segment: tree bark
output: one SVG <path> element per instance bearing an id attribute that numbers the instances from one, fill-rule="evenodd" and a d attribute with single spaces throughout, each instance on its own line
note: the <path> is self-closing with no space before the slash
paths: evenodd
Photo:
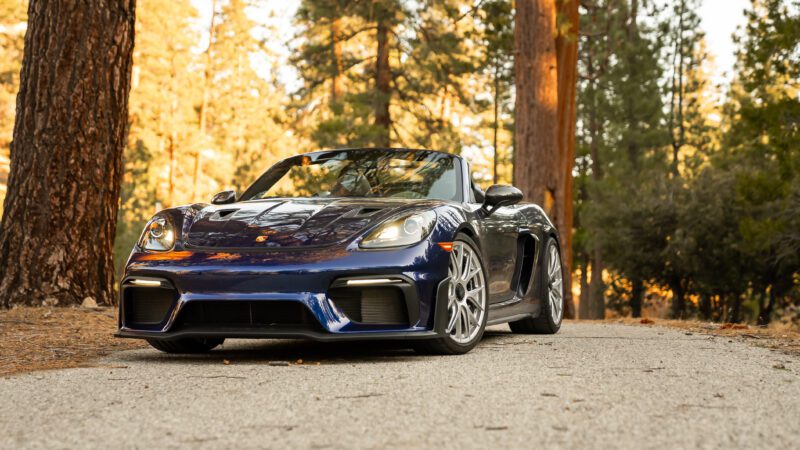
<path id="1" fill-rule="evenodd" d="M 568 30 L 558 34 L 556 39 L 558 102 L 557 106 L 558 120 L 558 151 L 562 158 L 563 190 L 563 203 L 561 224 L 559 230 L 562 246 L 562 258 L 564 262 L 565 277 L 564 281 L 565 317 L 575 319 L 575 306 L 572 295 L 572 270 L 573 192 L 573 172 L 575 154 L 577 68 L 579 19 L 578 0 L 558 0 L 558 12 L 569 24 Z"/>
<path id="2" fill-rule="evenodd" d="M 516 88 L 515 111 L 515 179 L 527 199 L 542 206 L 551 218 L 562 217 L 561 211 L 557 211 L 556 199 L 557 195 L 563 198 L 561 160 L 558 150 L 557 129 L 557 75 L 555 43 L 555 0 L 521 0 L 516 5 L 515 28 L 515 76 Z"/>
<path id="3" fill-rule="evenodd" d="M 559 152 L 558 131 L 558 80 L 556 46 L 556 0 L 521 0 L 516 2 L 515 29 L 515 78 L 516 88 L 515 111 L 515 153 L 514 178 L 517 185 L 522 191 L 526 200 L 541 205 L 561 234 L 567 231 L 564 221 L 565 200 L 563 155 Z M 562 261 L 568 244 L 561 239 Z M 566 278 L 570 278 L 570 272 L 565 272 Z"/>
<path id="4" fill-rule="evenodd" d="M 377 24 L 377 42 L 376 75 L 375 124 L 378 129 L 378 136 L 375 144 L 381 147 L 389 147 L 391 143 L 390 140 L 390 131 L 392 123 L 389 109 L 391 94 L 391 72 L 389 58 L 389 26 L 383 20 L 379 20 Z"/>
<path id="5" fill-rule="evenodd" d="M 127 115 L 134 40 L 135 0 L 98 0 L 87 2 L 41 0 L 30 2 L 11 154 L 11 170 L 0 233 L 0 304 L 61 305 L 80 303 L 85 297 L 92 297 L 99 303 L 114 304 L 114 269 L 112 256 L 122 165 L 122 154 L 127 133 Z"/>

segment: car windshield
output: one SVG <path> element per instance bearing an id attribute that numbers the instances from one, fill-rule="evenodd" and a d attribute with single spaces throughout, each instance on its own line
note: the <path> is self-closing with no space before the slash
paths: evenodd
<path id="1" fill-rule="evenodd" d="M 427 151 L 393 150 L 339 150 L 292 157 L 273 166 L 252 186 L 243 195 L 243 200 L 253 200 L 269 198 L 325 197 L 367 197 L 390 198 L 458 200 L 459 184 L 456 168 L 456 158 L 449 154 Z"/>

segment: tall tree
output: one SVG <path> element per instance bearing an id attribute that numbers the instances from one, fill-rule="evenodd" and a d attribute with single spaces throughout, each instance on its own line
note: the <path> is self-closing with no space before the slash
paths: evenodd
<path id="1" fill-rule="evenodd" d="M 585 27 L 586 33 L 582 41 L 582 62 L 581 101 L 579 116 L 582 158 L 588 158 L 585 187 L 581 192 L 581 223 L 587 234 L 582 251 L 590 256 L 591 280 L 588 284 L 589 295 L 584 297 L 584 312 L 591 318 L 604 318 L 607 290 L 602 274 L 607 273 L 614 278 L 624 277 L 625 305 L 635 316 L 640 314 L 645 284 L 656 271 L 653 257 L 642 249 L 655 248 L 662 252 L 666 236 L 653 237 L 655 230 L 669 230 L 669 215 L 662 209 L 659 197 L 663 191 L 667 171 L 663 170 L 664 150 L 669 141 L 664 116 L 660 85 L 663 75 L 658 56 L 663 53 L 663 39 L 648 22 L 640 23 L 641 6 L 638 0 L 607 0 L 586 5 Z M 651 2 L 649 14 L 655 16 L 657 12 Z M 618 295 L 613 303 L 621 305 Z"/>
<path id="2" fill-rule="evenodd" d="M 129 113 L 130 124 L 129 144 L 126 162 L 136 164 L 135 158 L 148 152 L 152 156 L 151 164 L 154 178 L 159 182 L 158 199 L 167 206 L 173 206 L 187 199 L 183 187 L 187 184 L 183 173 L 190 173 L 192 165 L 181 162 L 193 152 L 197 134 L 195 106 L 197 102 L 198 75 L 191 70 L 194 63 L 193 47 L 199 38 L 193 27 L 197 12 L 189 0 L 176 0 L 165 3 L 155 0 L 138 0 L 137 8 L 140 13 L 136 22 L 137 44 L 134 50 L 134 64 Z M 137 145 L 144 145 L 146 152 L 137 150 Z M 148 220 L 150 217 L 139 217 L 138 220 Z M 154 211 L 148 211 L 148 216 Z"/>
<path id="3" fill-rule="evenodd" d="M 252 63 L 253 58 L 260 56 L 272 57 L 270 50 L 256 34 L 259 24 L 247 14 L 247 7 L 253 3 L 242 0 L 229 0 L 222 4 L 217 16 L 211 41 L 210 66 L 210 79 L 213 85 L 208 106 L 208 132 L 213 136 L 216 147 L 230 158 L 232 169 L 225 174 L 223 185 L 230 186 L 240 192 L 255 179 L 262 170 L 267 158 L 281 156 L 285 150 L 282 145 L 286 129 L 281 125 L 283 104 L 283 92 L 275 79 L 275 73 L 261 73 Z"/>
<path id="4" fill-rule="evenodd" d="M 491 100 L 492 116 L 490 124 L 493 154 L 492 159 L 492 183 L 496 184 L 500 183 L 500 166 L 503 158 L 500 146 L 500 133 L 506 127 L 501 117 L 508 113 L 513 83 L 513 56 L 514 34 L 512 5 L 510 1 L 504 0 L 490 0 L 480 4 L 479 19 L 483 24 L 483 44 L 486 49 L 483 63 L 484 69 L 491 81 L 492 101 Z"/>
<path id="5" fill-rule="evenodd" d="M 114 243 L 116 269 L 119 275 L 132 246 L 140 236 L 143 226 L 159 208 L 159 204 L 169 206 L 189 199 L 185 187 L 194 187 L 183 173 L 191 172 L 192 164 L 185 164 L 183 159 L 197 154 L 198 146 L 195 106 L 198 102 L 198 74 L 191 69 L 195 66 L 193 47 L 199 39 L 194 23 L 198 13 L 189 0 L 174 0 L 166 3 L 158 0 L 137 0 L 136 39 L 128 115 L 130 126 L 123 162 L 124 166 L 116 235 Z"/>
<path id="6" fill-rule="evenodd" d="M 467 37 L 474 27 L 469 19 L 475 11 L 465 14 L 459 12 L 460 2 L 454 0 L 426 3 L 401 2 L 396 0 L 381 0 L 370 2 L 350 2 L 343 0 L 303 0 L 295 20 L 299 30 L 297 52 L 293 61 L 305 83 L 295 96 L 298 112 L 308 136 L 320 146 L 381 146 L 392 145 L 434 148 L 458 152 L 465 141 L 455 120 L 458 116 L 452 112 L 470 112 L 472 96 L 465 92 L 466 80 L 475 75 L 478 64 Z"/>
<path id="7" fill-rule="evenodd" d="M 740 245 L 749 264 L 745 275 L 758 302 L 758 322 L 769 323 L 773 313 L 785 299 L 800 273 L 800 258 L 796 252 L 797 216 L 792 216 L 800 207 L 800 153 L 796 144 L 800 139 L 800 62 L 798 47 L 800 40 L 800 1 L 753 0 L 747 18 L 744 36 L 738 40 L 736 76 L 725 111 L 725 121 L 729 127 L 722 141 L 723 151 L 718 164 L 735 174 L 737 199 L 748 213 L 739 218 Z M 741 299 L 737 298 L 735 312 L 740 309 Z"/>
<path id="8" fill-rule="evenodd" d="M 127 112 L 134 41 L 135 0 L 99 0 L 66 8 L 59 2 L 30 2 L 28 22 L 11 152 L 11 171 L 0 234 L 0 304 L 7 307 L 13 304 L 64 304 L 79 303 L 88 296 L 105 305 L 114 303 L 112 247 L 118 203 L 123 150 L 127 132 Z"/>
<path id="9" fill-rule="evenodd" d="M 529 0 L 517 2 L 515 21 L 515 80 L 516 84 L 515 127 L 515 183 L 521 187 L 527 199 L 541 205 L 559 230 L 562 247 L 562 261 L 566 269 L 565 295 L 570 295 L 565 310 L 567 317 L 574 317 L 574 308 L 571 297 L 571 273 L 569 263 L 572 226 L 571 221 L 571 187 L 572 157 L 566 153 L 574 150 L 570 141 L 573 133 L 574 97 L 575 67 L 577 54 L 566 32 L 558 41 L 557 14 L 557 2 L 553 0 Z M 567 2 L 560 5 L 574 22 L 573 26 L 577 28 L 576 11 L 577 3 Z M 563 64 L 560 71 L 558 65 L 559 55 Z M 563 116 L 560 124 L 559 113 Z M 560 106 L 559 92 L 562 97 Z"/>
<path id="10" fill-rule="evenodd" d="M 607 123 L 608 97 L 606 90 L 611 45 L 612 13 L 612 2 L 585 5 L 586 11 L 583 15 L 580 68 L 580 95 L 577 107 L 580 126 L 578 130 L 582 163 L 579 197 L 577 203 L 580 207 L 578 214 L 582 217 L 587 212 L 588 206 L 599 200 L 601 192 L 594 188 L 603 178 L 605 171 L 603 161 L 605 128 Z M 579 305 L 579 317 L 583 319 L 602 319 L 605 313 L 604 298 L 605 286 L 603 275 L 605 267 L 602 252 L 591 235 L 587 219 L 581 217 L 583 254 L 581 301 Z"/>
<path id="11" fill-rule="evenodd" d="M 565 282 L 564 286 L 565 316 L 569 318 L 575 318 L 575 307 L 572 295 L 573 251 L 572 247 L 573 227 L 573 170 L 575 166 L 576 109 L 578 41 L 579 13 L 578 0 L 558 0 L 558 17 L 560 18 L 556 42 L 558 81 L 558 151 L 562 160 L 563 192 L 562 224 L 559 230 L 563 251 Z"/>
<path id="12" fill-rule="evenodd" d="M 559 197 L 563 198 L 561 162 L 558 151 L 557 128 L 557 65 L 555 44 L 556 28 L 556 17 L 555 0 L 522 0 L 516 5 L 515 26 L 515 82 L 517 94 L 515 104 L 515 179 L 528 200 L 542 205 L 551 218 L 561 217 L 559 207 L 563 208 L 563 201 L 559 202 Z"/>

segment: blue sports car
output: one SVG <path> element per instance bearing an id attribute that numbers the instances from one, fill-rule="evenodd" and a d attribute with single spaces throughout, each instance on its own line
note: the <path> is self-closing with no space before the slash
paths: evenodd
<path id="1" fill-rule="evenodd" d="M 150 220 L 130 256 L 120 288 L 119 337 L 146 339 L 154 348 L 170 353 L 208 352 L 228 338 L 308 338 L 323 341 L 363 339 L 402 339 L 421 352 L 444 354 L 468 353 L 480 340 L 487 325 L 506 323 L 517 333 L 557 333 L 563 317 L 562 268 L 557 230 L 539 206 L 521 202 L 522 192 L 511 186 L 493 185 L 485 193 L 472 180 L 467 162 L 459 156 L 435 151 L 399 149 L 346 149 L 316 152 L 292 157 L 275 164 L 239 197 L 230 190 L 215 195 L 211 204 L 201 203 L 162 210 Z"/>

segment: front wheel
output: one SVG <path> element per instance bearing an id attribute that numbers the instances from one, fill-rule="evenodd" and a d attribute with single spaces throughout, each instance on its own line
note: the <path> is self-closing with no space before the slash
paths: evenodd
<path id="1" fill-rule="evenodd" d="M 528 334 L 554 334 L 559 331 L 562 322 L 564 309 L 563 282 L 563 274 L 558 243 L 555 239 L 549 238 L 546 243 L 543 269 L 541 274 L 542 280 L 541 298 L 543 303 L 539 316 L 535 318 L 527 318 L 509 323 L 512 332 Z"/>
<path id="2" fill-rule="evenodd" d="M 421 342 L 416 346 L 417 350 L 424 353 L 443 354 L 463 354 L 475 347 L 482 337 L 487 323 L 487 276 L 481 255 L 475 242 L 466 235 L 459 234 L 454 242 L 450 255 L 448 269 L 449 283 L 447 300 L 448 304 L 448 318 L 444 337 Z"/>

